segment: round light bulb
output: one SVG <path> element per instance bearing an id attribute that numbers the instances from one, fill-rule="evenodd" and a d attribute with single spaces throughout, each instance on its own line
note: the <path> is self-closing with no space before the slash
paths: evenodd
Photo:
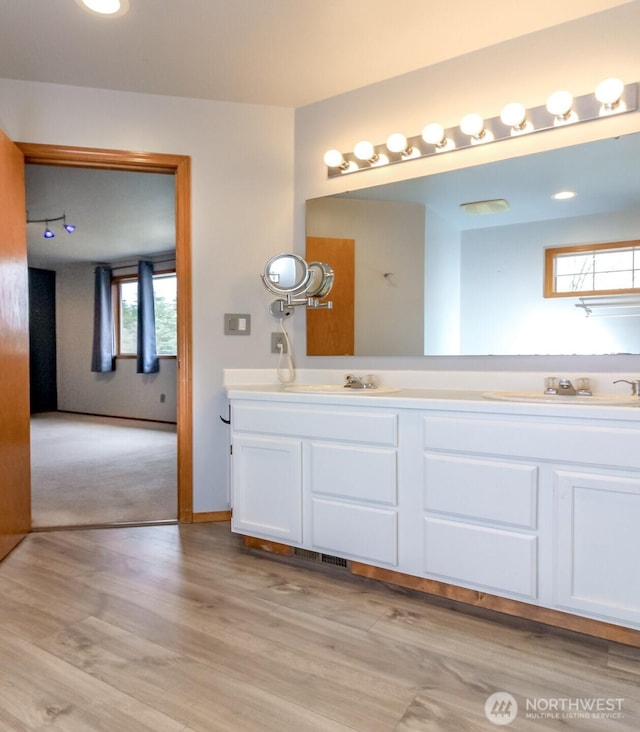
<path id="1" fill-rule="evenodd" d="M 481 136 L 484 130 L 484 121 L 481 115 L 473 113 L 467 115 L 461 120 L 460 127 L 463 133 L 472 137 L 477 138 Z"/>
<path id="2" fill-rule="evenodd" d="M 626 104 L 621 99 L 624 92 L 624 84 L 619 78 L 608 78 L 603 81 L 596 87 L 595 94 L 596 98 L 602 105 L 599 115 L 604 115 L 626 111 Z"/>
<path id="3" fill-rule="evenodd" d="M 365 161 L 369 161 L 374 158 L 375 154 L 374 148 L 372 144 L 368 141 L 360 141 L 355 145 L 354 150 L 354 155 L 359 159 Z"/>
<path id="4" fill-rule="evenodd" d="M 422 135 L 425 142 L 437 146 L 446 144 L 444 129 L 440 124 L 434 123 L 430 123 L 423 128 Z"/>
<path id="5" fill-rule="evenodd" d="M 339 150 L 335 149 L 331 149 L 326 152 L 324 156 L 324 162 L 327 167 L 340 167 L 343 165 L 344 159 L 342 154 Z"/>
<path id="6" fill-rule="evenodd" d="M 610 106 L 615 105 L 620 99 L 624 91 L 624 84 L 619 78 L 608 78 L 603 81 L 596 87 L 595 94 L 597 100 L 603 104 Z"/>
<path id="7" fill-rule="evenodd" d="M 573 97 L 571 93 L 567 91 L 558 91 L 550 96 L 547 101 L 546 107 L 549 112 L 556 117 L 562 119 L 567 117 L 570 113 L 573 102 Z"/>
<path id="8" fill-rule="evenodd" d="M 526 111 L 524 106 L 519 103 L 508 103 L 502 110 L 500 116 L 501 121 L 507 126 L 517 129 L 521 128 L 525 124 Z"/>
<path id="9" fill-rule="evenodd" d="M 394 133 L 387 138 L 386 145 L 389 151 L 396 153 L 404 153 L 407 149 L 407 140 L 406 136 L 401 133 Z"/>

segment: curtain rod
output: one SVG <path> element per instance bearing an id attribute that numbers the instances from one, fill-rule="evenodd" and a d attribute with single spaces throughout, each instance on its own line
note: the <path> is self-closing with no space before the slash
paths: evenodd
<path id="1" fill-rule="evenodd" d="M 115 267 L 109 267 L 113 271 L 124 269 L 128 269 L 132 268 L 137 267 L 137 262 L 127 265 L 122 265 Z M 160 264 L 168 263 L 170 262 L 175 263 L 176 259 L 175 257 L 167 259 L 159 260 L 147 260 L 152 262 L 153 265 Z M 105 265 L 96 264 L 95 266 L 107 266 Z"/>

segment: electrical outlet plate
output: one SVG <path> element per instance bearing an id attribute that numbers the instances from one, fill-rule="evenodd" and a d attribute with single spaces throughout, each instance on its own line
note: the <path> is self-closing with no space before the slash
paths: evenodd
<path id="1" fill-rule="evenodd" d="M 286 340 L 284 334 L 281 332 L 271 332 L 271 353 L 279 354 L 288 352 Z M 279 344 L 282 344 L 282 350 L 280 349 Z"/>

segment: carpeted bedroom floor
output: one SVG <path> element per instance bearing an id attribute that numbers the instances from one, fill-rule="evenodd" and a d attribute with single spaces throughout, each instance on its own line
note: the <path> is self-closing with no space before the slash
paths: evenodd
<path id="1" fill-rule="evenodd" d="M 166 520 L 175 520 L 177 515 L 177 446 L 175 425 L 133 420 L 50 412 L 31 416 L 32 528 L 106 524 Z"/>

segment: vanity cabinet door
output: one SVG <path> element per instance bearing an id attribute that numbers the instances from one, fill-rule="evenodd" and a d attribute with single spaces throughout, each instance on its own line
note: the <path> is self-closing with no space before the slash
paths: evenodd
<path id="1" fill-rule="evenodd" d="M 232 498 L 233 502 L 232 531 L 298 545 L 302 540 L 302 441 L 295 438 L 235 435 L 233 441 L 232 470 Z"/>
<path id="2" fill-rule="evenodd" d="M 640 584 L 637 578 L 640 553 L 640 477 L 559 469 L 555 471 L 555 494 L 557 511 L 556 538 L 557 551 L 556 600 L 560 608 L 583 613 L 640 628 Z"/>

